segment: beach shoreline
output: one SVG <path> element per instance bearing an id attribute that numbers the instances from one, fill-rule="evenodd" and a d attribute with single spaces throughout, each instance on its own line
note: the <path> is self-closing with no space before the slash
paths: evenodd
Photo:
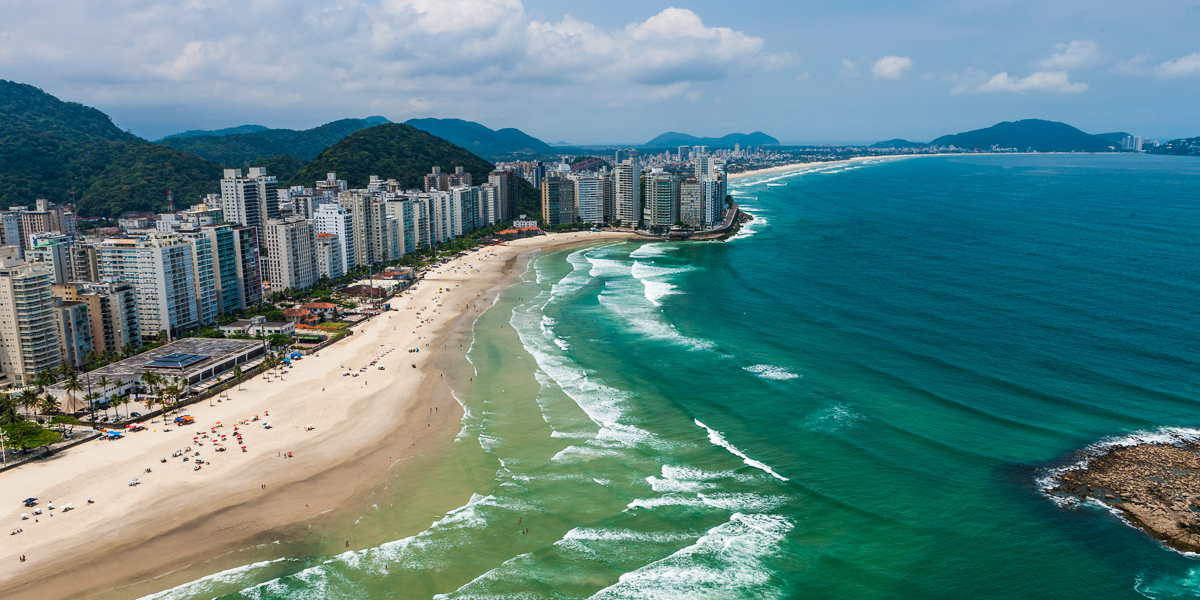
<path id="1" fill-rule="evenodd" d="M 530 260 L 541 252 L 630 236 L 618 233 L 573 233 L 528 238 L 483 249 L 436 268 L 411 291 L 389 302 L 396 310 L 382 313 L 340 342 L 298 362 L 281 380 L 252 379 L 226 403 L 187 407 L 197 424 L 167 433 L 159 422 L 118 442 L 89 442 L 48 459 L 0 474 L 0 487 L 8 491 L 0 518 L 10 529 L 25 528 L 0 550 L 0 596 L 11 598 L 141 597 L 216 572 L 171 574 L 294 528 L 326 519 L 322 516 L 362 502 L 377 481 L 400 468 L 417 472 L 448 449 L 458 432 L 463 413 L 442 373 L 447 366 L 464 362 L 473 323 L 501 291 L 516 281 Z M 231 423 L 260 414 L 262 420 L 243 427 L 250 452 L 207 453 L 211 446 L 195 447 L 210 464 L 199 471 L 175 458 L 159 462 L 193 439 L 192 429 L 207 431 L 217 420 L 227 425 L 218 432 L 232 434 Z M 37 519 L 20 520 L 18 499 L 30 496 L 76 506 L 74 512 L 48 511 Z M 372 366 L 359 377 L 342 376 L 377 357 L 383 372 Z M 445 498 L 445 510 L 462 505 L 462 498 Z M 137 477 L 142 485 L 128 486 L 125 481 Z M 423 349 L 418 354 L 404 351 L 411 345 Z M 98 499 L 93 506 L 83 502 L 89 495 Z M 444 342 L 463 340 L 461 349 Z M 261 422 L 272 422 L 272 430 L 263 430 Z"/>
<path id="2" fill-rule="evenodd" d="M 899 154 L 897 155 L 875 156 L 858 157 L 842 160 L 818 162 L 795 163 L 767 168 L 728 174 L 728 180 L 734 180 L 757 176 L 794 171 L 807 168 L 821 168 L 852 164 L 872 160 L 899 158 L 909 158 L 919 156 L 931 156 L 919 154 Z"/>

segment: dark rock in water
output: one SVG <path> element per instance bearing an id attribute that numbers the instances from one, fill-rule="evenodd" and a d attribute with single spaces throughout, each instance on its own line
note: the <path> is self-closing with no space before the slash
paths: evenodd
<path id="1" fill-rule="evenodd" d="M 1082 466 L 1065 471 L 1058 476 L 1063 491 L 1081 499 L 1090 498 L 1119 501 L 1104 503 L 1123 512 L 1129 521 L 1173 548 L 1188 551 L 1200 551 L 1200 442 L 1180 437 L 1173 443 L 1147 443 L 1110 447 L 1091 457 Z"/>

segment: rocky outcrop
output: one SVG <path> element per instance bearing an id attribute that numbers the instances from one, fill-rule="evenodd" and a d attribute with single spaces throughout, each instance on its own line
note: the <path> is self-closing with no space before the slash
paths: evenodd
<path id="1" fill-rule="evenodd" d="M 1151 535 L 1176 549 L 1195 552 L 1200 551 L 1200 443 L 1190 439 L 1180 439 L 1171 443 L 1143 443 L 1109 447 L 1075 467 L 1059 472 L 1056 486 L 1046 491 L 1060 495 L 1067 494 L 1079 499 L 1092 498 L 1121 511 L 1131 523 L 1144 529 Z"/>

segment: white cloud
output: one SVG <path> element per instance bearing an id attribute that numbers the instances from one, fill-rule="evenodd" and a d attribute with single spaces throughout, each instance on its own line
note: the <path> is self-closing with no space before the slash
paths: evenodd
<path id="1" fill-rule="evenodd" d="M 871 69 L 873 79 L 884 79 L 895 80 L 900 78 L 904 72 L 912 68 L 913 62 L 909 57 L 893 56 L 884 57 L 876 61 Z"/>
<path id="2" fill-rule="evenodd" d="M 1050 58 L 1040 61 L 1041 68 L 1048 71 L 1082 68 L 1100 63 L 1103 59 L 1103 55 L 1098 45 L 1092 40 L 1076 40 L 1069 43 L 1060 43 L 1055 46 L 1055 51 Z"/>
<path id="3" fill-rule="evenodd" d="M 1200 76 L 1200 52 L 1167 61 L 1155 67 L 1153 71 L 1156 76 L 1166 78 L 1181 77 Z"/>
<path id="4" fill-rule="evenodd" d="M 854 79 L 862 76 L 862 69 L 855 61 L 848 59 L 842 59 L 840 72 L 843 79 Z"/>
<path id="5" fill-rule="evenodd" d="M 705 24 L 691 9 L 670 8 L 619 28 L 605 28 L 567 16 L 554 23 L 531 19 L 520 0 L 300 0 L 296 1 L 190 0 L 176 4 L 136 0 L 105 6 L 73 0 L 38 0 L 7 16 L 0 35 L 0 53 L 7 78 L 60 82 L 54 87 L 74 100 L 94 103 L 99 99 L 128 106 L 277 106 L 288 101 L 312 111 L 324 106 L 391 106 L 390 119 L 437 110 L 467 114 L 461 107 L 478 107 L 481 99 L 527 101 L 536 95 L 565 94 L 619 103 L 702 97 L 702 82 L 719 80 L 739 71 L 779 69 L 793 61 L 791 55 L 766 53 L 764 39 L 730 28 Z"/>
<path id="6" fill-rule="evenodd" d="M 1044 71 L 1035 73 L 1023 78 L 1013 78 L 1006 72 L 997 74 L 975 88 L 973 91 L 980 93 L 1004 92 L 1017 93 L 1023 93 L 1031 91 L 1055 93 L 1079 93 L 1088 89 L 1088 83 L 1071 83 L 1067 71 Z"/>

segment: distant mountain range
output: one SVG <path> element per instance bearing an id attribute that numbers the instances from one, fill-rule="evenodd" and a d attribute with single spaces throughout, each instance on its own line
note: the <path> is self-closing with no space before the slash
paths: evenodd
<path id="1" fill-rule="evenodd" d="M 233 127 L 214 130 L 190 130 L 165 136 L 159 140 L 171 138 L 207 136 L 221 136 L 250 133 L 267 130 L 270 128 L 261 125 L 249 124 Z"/>
<path id="2" fill-rule="evenodd" d="M 165 207 L 167 190 L 172 190 L 177 200 L 194 199 L 205 193 L 217 191 L 221 165 L 182 151 L 154 144 L 116 127 L 108 116 L 98 110 L 75 103 L 64 102 L 31 85 L 0 80 L 0 206 L 32 205 L 37 198 L 46 198 L 59 203 L 70 203 L 73 196 L 80 214 L 114 216 L 125 210 L 160 210 Z"/>
<path id="3" fill-rule="evenodd" d="M 761 132 L 756 132 L 749 134 L 734 133 L 718 138 L 702 138 L 676 132 L 667 132 L 647 142 L 644 146 L 655 148 L 668 148 L 686 145 L 690 146 L 705 145 L 713 149 L 722 148 L 733 148 L 735 144 L 739 144 L 743 149 L 750 146 L 779 145 L 779 141 L 775 138 Z"/>
<path id="4" fill-rule="evenodd" d="M 1028 119 L 1012 122 L 1002 122 L 991 127 L 937 138 L 928 145 L 936 147 L 953 146 L 957 148 L 986 150 L 994 146 L 1041 152 L 1107 152 L 1119 148 L 1119 142 L 1111 141 L 1105 137 L 1089 134 L 1064 123 L 1034 119 Z M 1119 133 L 1105 135 L 1125 135 Z"/>
<path id="5" fill-rule="evenodd" d="M 158 143 L 165 146 L 188 152 L 209 160 L 232 166 L 246 166 L 253 162 L 279 156 L 288 156 L 307 161 L 313 158 L 326 148 L 354 132 L 376 125 L 391 122 L 382 117 L 370 117 L 365 119 L 343 119 L 306 130 L 276 129 L 263 129 L 245 133 L 237 133 L 233 130 L 259 126 L 244 126 L 193 135 L 180 134 L 162 139 Z"/>
<path id="6" fill-rule="evenodd" d="M 548 144 L 515 128 L 508 128 L 493 130 L 479 123 L 457 119 L 409 119 L 405 124 L 447 140 L 480 156 L 511 159 L 523 155 L 530 157 L 555 154 L 562 151 L 553 148 Z"/>

